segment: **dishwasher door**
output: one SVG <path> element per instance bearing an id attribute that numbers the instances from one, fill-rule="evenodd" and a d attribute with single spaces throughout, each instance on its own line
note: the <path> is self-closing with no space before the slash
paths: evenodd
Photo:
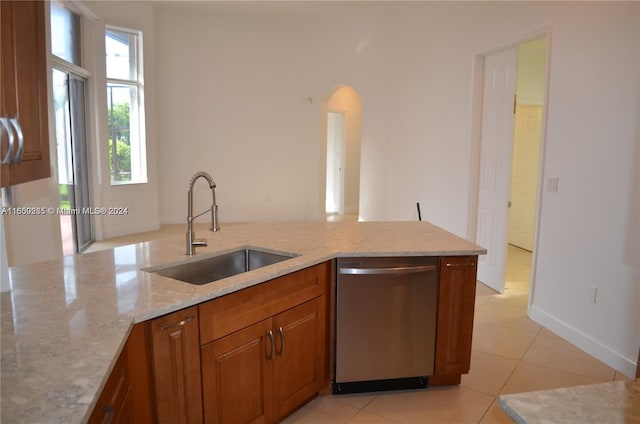
<path id="1" fill-rule="evenodd" d="M 434 367 L 438 282 L 438 257 L 409 257 L 403 258 L 369 257 L 365 258 L 339 258 L 336 297 L 336 350 L 334 392 L 341 393 L 340 384 L 354 382 L 370 382 L 374 380 L 387 380 L 420 377 L 421 382 L 425 377 L 433 374 Z"/>

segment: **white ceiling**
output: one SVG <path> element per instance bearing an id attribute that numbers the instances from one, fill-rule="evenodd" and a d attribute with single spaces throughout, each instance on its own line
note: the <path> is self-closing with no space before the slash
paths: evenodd
<path id="1" fill-rule="evenodd" d="M 288 17 L 308 18 L 330 16 L 349 12 L 355 10 L 377 5 L 383 5 L 396 2 L 396 0 L 387 1 L 355 0 L 346 1 L 316 0 L 275 1 L 271 0 L 243 1 L 245 0 L 228 1 L 206 0 L 197 1 L 189 0 L 155 0 L 155 7 L 170 8 L 184 10 L 216 12 L 221 14 L 232 15 Z"/>

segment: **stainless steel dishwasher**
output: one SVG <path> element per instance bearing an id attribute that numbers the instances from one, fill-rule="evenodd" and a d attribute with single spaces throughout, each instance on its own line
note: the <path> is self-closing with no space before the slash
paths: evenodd
<path id="1" fill-rule="evenodd" d="M 335 394 L 368 391 L 426 387 L 428 376 L 433 374 L 434 367 L 438 282 L 438 257 L 367 257 L 363 258 L 338 258 L 336 285 L 336 334 L 335 373 L 332 390 Z"/>

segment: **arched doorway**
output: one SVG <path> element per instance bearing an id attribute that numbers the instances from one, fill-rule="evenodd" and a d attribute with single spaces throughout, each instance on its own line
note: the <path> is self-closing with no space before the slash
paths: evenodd
<path id="1" fill-rule="evenodd" d="M 327 105 L 327 153 L 325 210 L 328 220 L 357 219 L 359 210 L 360 173 L 361 130 L 362 124 L 362 104 L 360 96 L 354 88 L 347 86 L 342 86 L 331 95 Z"/>

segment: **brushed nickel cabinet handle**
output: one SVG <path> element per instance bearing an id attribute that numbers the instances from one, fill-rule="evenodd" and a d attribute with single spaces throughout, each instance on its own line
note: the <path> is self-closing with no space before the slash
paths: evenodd
<path id="1" fill-rule="evenodd" d="M 14 138 L 14 132 L 12 131 L 11 124 L 9 118 L 0 117 L 0 123 L 4 129 L 6 129 L 7 134 L 8 148 L 6 154 L 2 159 L 2 164 L 5 165 L 13 163 Z"/>
<path id="2" fill-rule="evenodd" d="M 166 330 L 172 328 L 180 327 L 184 326 L 190 322 L 194 319 L 194 316 L 188 316 L 183 320 L 173 323 L 166 324 L 160 327 L 161 330 Z"/>
<path id="3" fill-rule="evenodd" d="M 270 344 L 270 350 L 268 356 L 267 354 L 267 359 L 270 360 L 274 359 L 273 358 L 274 350 L 275 350 L 274 337 L 273 333 L 270 329 L 267 333 L 267 337 L 269 338 Z"/>
<path id="4" fill-rule="evenodd" d="M 470 262 L 472 263 L 446 263 L 445 267 L 463 267 L 474 266 L 475 264 L 475 262 Z"/>
<path id="5" fill-rule="evenodd" d="M 284 332 L 282 327 L 278 327 L 278 333 L 280 340 L 280 350 L 277 352 L 278 356 L 282 356 L 284 351 L 285 342 L 284 341 Z"/>
<path id="6" fill-rule="evenodd" d="M 10 120 L 14 127 L 18 140 L 18 149 L 13 159 L 13 163 L 17 163 L 21 162 L 23 157 L 24 151 L 24 138 L 23 133 L 21 129 L 21 126 L 17 118 L 15 118 Z"/>

